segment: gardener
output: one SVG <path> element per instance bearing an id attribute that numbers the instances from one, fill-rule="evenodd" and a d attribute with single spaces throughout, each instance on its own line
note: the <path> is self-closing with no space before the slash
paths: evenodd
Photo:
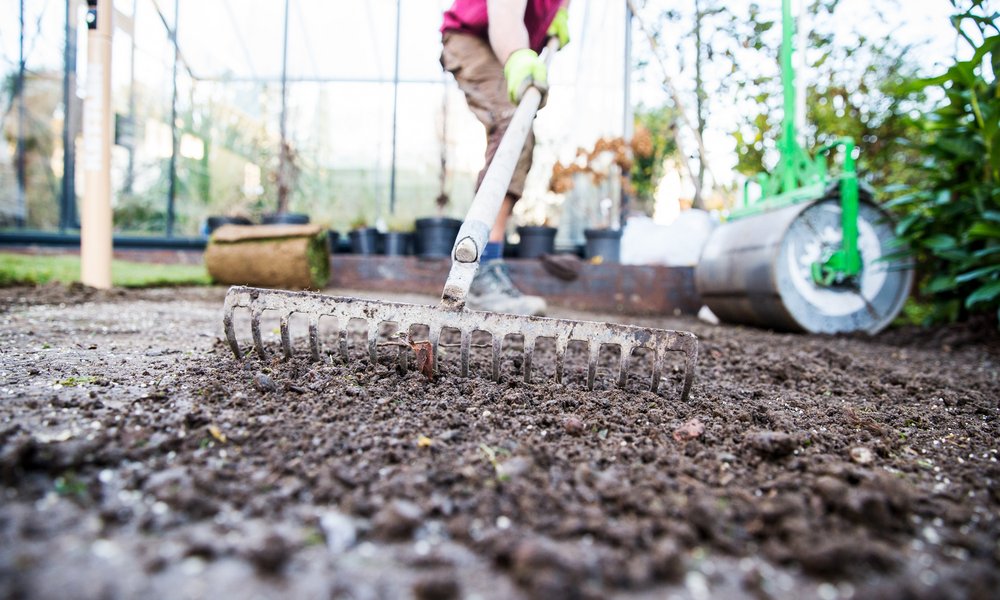
<path id="1" fill-rule="evenodd" d="M 479 176 L 478 189 L 523 94 L 532 85 L 544 95 L 547 91 L 547 68 L 538 55 L 549 37 L 557 37 L 560 49 L 569 42 L 567 8 L 568 0 L 456 0 L 445 14 L 441 30 L 443 37 L 442 67 L 453 74 L 473 113 L 486 126 L 487 142 L 485 165 Z M 532 159 L 534 135 L 529 133 L 499 213 L 482 256 L 480 269 L 471 286 L 467 302 L 469 308 L 499 312 L 538 315 L 545 313 L 546 304 L 543 298 L 522 294 L 511 281 L 508 269 L 502 259 L 506 225 L 515 203 L 521 196 Z"/>

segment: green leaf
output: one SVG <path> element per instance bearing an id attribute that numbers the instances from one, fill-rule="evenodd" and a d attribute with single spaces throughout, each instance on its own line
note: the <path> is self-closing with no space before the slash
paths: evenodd
<path id="1" fill-rule="evenodd" d="M 921 191 L 916 193 L 911 193 L 903 194 L 886 202 L 881 205 L 885 208 L 892 208 L 908 204 L 921 198 L 923 194 Z"/>
<path id="2" fill-rule="evenodd" d="M 1000 246 L 991 247 L 979 250 L 973 253 L 973 256 L 977 258 L 981 258 L 995 254 L 1000 254 Z"/>
<path id="3" fill-rule="evenodd" d="M 965 302 L 965 306 L 969 308 L 978 303 L 983 302 L 990 302 L 1000 296 L 1000 281 L 994 281 L 979 288 L 968 297 Z"/>
<path id="4" fill-rule="evenodd" d="M 980 221 L 974 224 L 968 231 L 968 236 L 971 238 L 989 238 L 1000 239 L 1000 224 L 990 222 Z"/>
<path id="5" fill-rule="evenodd" d="M 937 234 L 924 240 L 922 245 L 936 251 L 948 250 L 956 247 L 957 243 L 956 239 L 953 236 L 945 234 Z"/>
<path id="6" fill-rule="evenodd" d="M 922 215 L 918 212 L 912 212 L 901 219 L 896 225 L 895 232 L 897 236 L 901 236 L 907 233 L 912 225 L 920 219 Z"/>
<path id="7" fill-rule="evenodd" d="M 925 287 L 925 292 L 932 294 L 953 290 L 957 285 L 954 277 L 949 275 L 939 275 L 931 280 Z"/>
<path id="8" fill-rule="evenodd" d="M 1000 273 L 1000 264 L 984 267 L 963 273 L 955 277 L 955 281 L 959 283 L 978 279 L 985 275 L 988 275 L 992 273 Z"/>

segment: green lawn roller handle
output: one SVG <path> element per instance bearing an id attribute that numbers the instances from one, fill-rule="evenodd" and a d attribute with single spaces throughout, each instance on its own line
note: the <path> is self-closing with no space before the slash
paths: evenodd
<path id="1" fill-rule="evenodd" d="M 825 177 L 826 165 L 826 154 L 837 147 L 844 147 L 844 162 L 840 180 L 840 190 L 842 210 L 842 238 L 840 248 L 823 260 L 812 265 L 813 280 L 820 285 L 829 286 L 839 279 L 855 276 L 861 272 L 861 259 L 858 247 L 858 227 L 859 193 L 856 165 L 854 156 L 855 144 L 853 138 L 844 137 L 821 147 L 817 153 L 817 163 Z"/>

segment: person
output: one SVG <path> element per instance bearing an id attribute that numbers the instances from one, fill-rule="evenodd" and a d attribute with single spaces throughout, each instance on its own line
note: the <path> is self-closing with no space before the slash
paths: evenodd
<path id="1" fill-rule="evenodd" d="M 441 28 L 443 49 L 441 59 L 442 67 L 454 76 L 459 88 L 464 92 L 469 108 L 485 127 L 487 136 L 485 163 L 476 185 L 478 189 L 523 94 L 532 85 L 545 95 L 547 91 L 547 69 L 539 54 L 549 38 L 557 37 L 560 49 L 568 43 L 568 0 L 456 0 L 445 13 Z M 521 198 L 527 173 L 531 167 L 534 135 L 530 132 L 514 171 L 497 220 L 491 230 L 488 243 L 482 254 L 480 268 L 469 290 L 467 305 L 473 309 L 517 314 L 540 315 L 546 311 L 546 301 L 540 297 L 523 294 L 512 282 L 507 266 L 502 259 L 507 221 L 516 202 Z"/>

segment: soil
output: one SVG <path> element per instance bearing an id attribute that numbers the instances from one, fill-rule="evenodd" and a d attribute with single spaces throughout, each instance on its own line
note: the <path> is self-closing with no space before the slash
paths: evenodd
<path id="1" fill-rule="evenodd" d="M 637 377 L 626 390 L 613 389 L 603 366 L 597 391 L 585 391 L 577 378 L 562 386 L 543 376 L 523 384 L 515 339 L 505 357 L 506 379 L 459 378 L 446 350 L 437 379 L 399 370 L 388 348 L 373 365 L 358 352 L 349 363 L 328 355 L 312 364 L 301 351 L 292 360 L 235 360 L 220 339 L 223 288 L 123 292 L 47 286 L 0 289 L 0 596 L 8 598 L 228 597 L 417 598 L 662 598 L 666 597 L 989 598 L 1000 588 L 999 340 L 995 322 L 932 330 L 896 329 L 877 337 L 788 335 L 679 318 L 643 319 L 636 324 L 694 331 L 702 341 L 698 371 L 689 401 L 643 391 Z M 277 334 L 268 326 L 267 343 L 277 349 Z M 562 313 L 556 316 L 601 320 L 600 316 Z M 552 372 L 535 353 L 542 375 Z"/>

